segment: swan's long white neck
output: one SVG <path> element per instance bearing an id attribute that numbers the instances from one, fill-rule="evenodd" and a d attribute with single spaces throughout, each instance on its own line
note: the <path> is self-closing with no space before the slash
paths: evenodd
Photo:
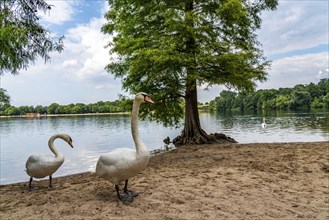
<path id="1" fill-rule="evenodd" d="M 141 140 L 139 136 L 138 125 L 138 119 L 139 109 L 141 102 L 135 100 L 133 104 L 132 114 L 131 119 L 131 130 L 133 139 L 135 143 L 136 151 L 138 153 L 142 152 L 147 151 L 147 148 Z"/>
<path id="2" fill-rule="evenodd" d="M 55 135 L 51 137 L 48 142 L 48 145 L 50 149 L 55 155 L 55 157 L 61 157 L 63 156 L 61 152 L 60 154 L 59 150 L 58 152 L 54 145 L 54 140 L 58 138 L 60 138 L 64 140 L 64 138 L 60 135 Z"/>

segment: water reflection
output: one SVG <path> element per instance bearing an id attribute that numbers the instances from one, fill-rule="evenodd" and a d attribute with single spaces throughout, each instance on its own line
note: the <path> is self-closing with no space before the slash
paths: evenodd
<path id="1" fill-rule="evenodd" d="M 27 181 L 28 177 L 24 170 L 26 160 L 30 154 L 51 154 L 47 145 L 49 137 L 56 133 L 68 133 L 73 139 L 74 149 L 69 148 L 66 143 L 60 140 L 55 140 L 55 147 L 65 155 L 66 160 L 60 169 L 55 173 L 53 177 L 88 171 L 94 171 L 96 162 L 100 154 L 105 153 L 116 147 L 134 147 L 130 129 L 130 117 L 126 115 L 112 115 L 108 116 L 86 116 L 64 117 L 18 118 L 0 118 L 1 149 L 0 184 L 22 181 Z M 224 133 L 234 138 L 240 143 L 263 142 L 321 141 L 328 141 L 329 129 L 329 112 L 310 112 L 306 113 L 290 112 L 269 112 L 259 115 L 253 112 L 238 114 L 229 112 L 217 114 L 201 113 L 200 118 L 203 129 L 209 133 Z M 142 120 L 139 124 L 139 129 L 141 138 L 150 150 L 163 147 L 163 139 L 168 136 L 172 139 L 180 134 L 180 129 L 165 128 L 160 124 Z M 266 118 L 267 128 L 262 130 L 261 124 L 264 116 Z"/>
<path id="2" fill-rule="evenodd" d="M 263 142 L 282 142 L 305 141 L 329 141 L 329 125 L 328 121 L 329 117 L 329 112 L 290 112 L 276 111 L 274 112 L 269 112 L 265 115 L 262 114 L 258 115 L 253 112 L 249 112 L 242 114 L 238 114 L 230 112 L 215 114 L 212 115 L 207 113 L 200 116 L 202 125 L 206 131 L 214 133 L 215 132 L 222 132 L 234 138 L 240 143 Z M 266 129 L 261 128 L 261 124 L 265 117 L 267 126 Z"/>
<path id="3" fill-rule="evenodd" d="M 121 147 L 129 147 L 134 148 L 134 144 L 131 137 L 130 126 L 130 117 L 122 115 L 108 116 L 55 117 L 31 118 L 4 118 L 0 119 L 1 145 L 1 162 L 0 171 L 1 177 L 0 184 L 22 181 L 26 181 L 28 177 L 25 171 L 25 162 L 29 155 L 34 154 L 51 154 L 47 144 L 49 137 L 56 133 L 67 133 L 72 137 L 73 141 L 74 149 L 69 148 L 65 142 L 57 139 L 54 143 L 57 149 L 65 155 L 65 161 L 61 168 L 53 176 L 61 176 L 79 172 L 94 171 L 96 162 L 100 154 L 105 153 L 114 148 Z M 150 150 L 164 146 L 162 140 L 167 136 L 174 137 L 178 135 L 175 129 L 163 128 L 162 125 L 145 121 L 141 121 L 139 125 L 141 138 Z"/>

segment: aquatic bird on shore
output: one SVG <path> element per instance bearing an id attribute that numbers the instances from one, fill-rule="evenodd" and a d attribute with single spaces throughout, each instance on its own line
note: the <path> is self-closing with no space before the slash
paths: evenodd
<path id="1" fill-rule="evenodd" d="M 49 176 L 49 188 L 52 188 L 52 174 L 57 171 L 58 168 L 63 164 L 64 160 L 64 158 L 63 154 L 58 151 L 57 150 L 54 145 L 54 140 L 58 138 L 59 138 L 65 141 L 73 148 L 72 142 L 72 138 L 69 135 L 65 134 L 55 134 L 49 139 L 48 143 L 49 149 L 53 152 L 55 156 L 49 155 L 31 155 L 28 159 L 26 163 L 26 171 L 27 173 L 30 177 L 28 188 L 30 191 L 34 189 L 36 189 L 31 186 L 33 178 L 43 178 L 47 176 Z"/>
<path id="2" fill-rule="evenodd" d="M 138 193 L 128 190 L 127 186 L 128 184 L 128 179 L 136 175 L 146 167 L 148 163 L 149 159 L 149 152 L 146 146 L 141 140 L 139 136 L 138 129 L 138 118 L 139 108 L 141 104 L 145 102 L 153 104 L 154 103 L 147 93 L 141 92 L 136 94 L 133 105 L 132 113 L 131 118 L 131 129 L 132 135 L 135 145 L 135 149 L 125 148 L 117 148 L 106 154 L 101 155 L 98 160 L 96 167 L 96 175 L 108 180 L 114 184 L 118 199 L 125 204 L 132 202 L 134 197 L 138 196 Z M 120 193 L 119 184 L 125 180 L 125 185 L 122 192 Z"/>
<path id="3" fill-rule="evenodd" d="M 261 125 L 264 130 L 267 126 L 266 121 L 265 123 L 265 118 L 263 118 L 263 123 Z"/>
<path id="4" fill-rule="evenodd" d="M 168 136 L 162 141 L 167 145 L 168 145 L 173 142 L 170 141 L 170 137 Z"/>

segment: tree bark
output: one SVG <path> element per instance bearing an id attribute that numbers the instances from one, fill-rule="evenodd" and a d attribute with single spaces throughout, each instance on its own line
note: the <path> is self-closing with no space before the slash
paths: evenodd
<path id="1" fill-rule="evenodd" d="M 208 143 L 212 141 L 214 141 L 212 137 L 207 134 L 201 127 L 199 116 L 198 108 L 197 95 L 197 91 L 196 80 L 187 82 L 186 88 L 185 103 L 185 117 L 184 128 L 181 135 L 181 138 L 176 140 L 176 144 L 174 145 L 181 144 L 201 144 Z"/>
<path id="2" fill-rule="evenodd" d="M 181 135 L 173 139 L 173 144 L 176 146 L 198 144 L 198 145 L 203 144 L 215 143 L 224 142 L 229 142 L 238 143 L 234 139 L 224 134 L 219 133 L 211 134 L 207 134 L 201 127 L 199 116 L 197 98 L 197 88 L 195 80 L 194 82 L 187 83 L 186 89 L 185 104 L 185 117 L 184 128 Z"/>

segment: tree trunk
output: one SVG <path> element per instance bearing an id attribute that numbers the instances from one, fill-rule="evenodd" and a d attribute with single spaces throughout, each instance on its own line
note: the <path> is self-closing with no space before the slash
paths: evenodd
<path id="1" fill-rule="evenodd" d="M 184 128 L 180 137 L 180 138 L 176 139 L 175 143 L 173 144 L 177 145 L 194 144 L 201 144 L 208 143 L 212 141 L 213 141 L 212 137 L 207 134 L 201 127 L 199 116 L 197 98 L 197 90 L 196 81 L 187 83 L 186 87 L 185 104 L 185 119 Z"/>
<path id="2" fill-rule="evenodd" d="M 186 89 L 185 104 L 185 119 L 184 128 L 181 135 L 177 137 L 173 140 L 173 144 L 176 146 L 192 144 L 199 144 L 197 145 L 209 143 L 228 142 L 226 141 L 236 143 L 234 139 L 224 134 L 218 133 L 208 135 L 201 127 L 199 116 L 197 100 L 197 88 L 195 80 L 194 82 L 187 83 Z"/>
<path id="3" fill-rule="evenodd" d="M 175 138 L 173 142 L 175 146 L 190 144 L 201 144 L 210 143 L 216 141 L 217 137 L 223 138 L 229 140 L 230 138 L 225 135 L 220 134 L 214 135 L 212 134 L 208 135 L 201 127 L 199 118 L 197 96 L 197 87 L 195 75 L 195 71 L 196 63 L 195 59 L 186 66 L 186 78 L 185 101 L 185 119 L 184 128 L 181 135 Z M 190 57 L 195 58 L 196 45 L 195 40 L 192 33 L 186 35 L 186 46 L 185 51 Z M 193 12 L 193 1 L 191 1 L 186 3 L 185 8 L 185 13 L 187 14 Z M 193 16 L 186 16 L 185 20 L 187 27 L 194 27 Z M 232 139 L 234 143 L 237 142 Z"/>

